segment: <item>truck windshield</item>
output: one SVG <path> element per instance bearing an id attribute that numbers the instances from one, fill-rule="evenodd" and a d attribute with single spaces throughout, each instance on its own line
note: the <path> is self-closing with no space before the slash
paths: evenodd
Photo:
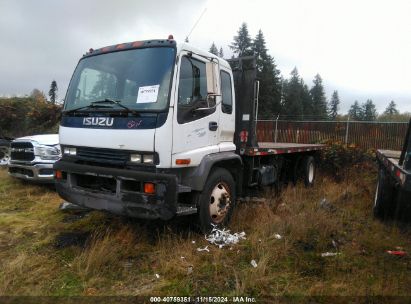
<path id="1" fill-rule="evenodd" d="M 86 108 L 94 102 L 108 99 L 117 101 L 131 109 L 136 110 L 148 111 L 153 110 L 163 110 L 167 107 L 169 98 L 171 74 L 175 58 L 175 49 L 166 47 L 136 49 L 109 53 L 84 58 L 79 63 L 75 71 L 69 86 L 65 103 L 64 110 L 68 111 L 82 107 Z"/>

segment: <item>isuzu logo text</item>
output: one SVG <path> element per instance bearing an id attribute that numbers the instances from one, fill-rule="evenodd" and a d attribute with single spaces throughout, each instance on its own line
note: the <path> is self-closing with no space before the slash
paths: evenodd
<path id="1" fill-rule="evenodd" d="M 114 122 L 114 118 L 98 117 L 85 117 L 83 120 L 83 125 L 88 126 L 108 126 L 108 127 L 112 126 Z"/>

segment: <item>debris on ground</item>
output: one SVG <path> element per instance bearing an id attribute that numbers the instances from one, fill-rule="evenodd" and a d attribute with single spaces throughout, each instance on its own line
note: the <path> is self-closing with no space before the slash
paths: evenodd
<path id="1" fill-rule="evenodd" d="M 278 240 L 281 240 L 282 238 L 283 237 L 279 234 L 274 234 L 274 238 Z"/>
<path id="2" fill-rule="evenodd" d="M 339 255 L 342 253 L 336 252 L 324 252 L 326 253 L 321 253 L 321 257 L 330 257 Z"/>
<path id="3" fill-rule="evenodd" d="M 398 256 L 404 256 L 408 254 L 404 251 L 400 250 L 397 250 L 393 251 L 389 250 L 385 252 L 389 253 L 387 254 Z"/>
<path id="4" fill-rule="evenodd" d="M 224 228 L 220 229 L 216 226 L 214 226 L 210 234 L 205 236 L 205 239 L 212 244 L 213 244 L 221 248 L 227 245 L 236 244 L 242 239 L 246 239 L 245 235 L 246 235 L 244 231 L 240 233 L 230 233 L 230 230 Z"/>
<path id="5" fill-rule="evenodd" d="M 250 262 L 253 267 L 256 268 L 258 266 L 256 261 L 255 260 L 251 260 L 251 262 Z"/>
<path id="6" fill-rule="evenodd" d="M 192 274 L 193 270 L 193 266 L 191 265 L 190 265 L 187 270 L 187 274 L 189 275 Z"/>
<path id="7" fill-rule="evenodd" d="M 325 210 L 329 212 L 335 212 L 337 209 L 334 205 L 329 202 L 326 198 L 323 198 L 320 203 L 320 207 Z"/>
<path id="8" fill-rule="evenodd" d="M 197 251 L 200 252 L 205 251 L 210 252 L 209 248 L 208 250 L 208 244 L 206 247 L 202 248 L 197 248 Z"/>
<path id="9" fill-rule="evenodd" d="M 160 277 L 160 275 L 156 273 L 155 275 L 156 279 L 159 279 Z"/>
<path id="10" fill-rule="evenodd" d="M 195 244 L 197 242 L 194 240 L 193 239 L 192 244 Z"/>
<path id="11" fill-rule="evenodd" d="M 64 201 L 60 204 L 59 208 L 60 210 L 65 211 L 87 211 L 91 209 L 84 207 L 74 204 L 71 203 L 66 201 Z"/>

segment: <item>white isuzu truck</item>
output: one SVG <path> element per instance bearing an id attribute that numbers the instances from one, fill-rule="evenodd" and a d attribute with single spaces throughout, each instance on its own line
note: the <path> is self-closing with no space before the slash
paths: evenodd
<path id="1" fill-rule="evenodd" d="M 238 197 L 246 194 L 250 189 L 279 184 L 284 179 L 295 181 L 301 176 L 307 185 L 313 185 L 315 174 L 315 155 L 322 145 L 263 142 L 256 142 L 256 124 L 259 85 L 254 57 L 237 58 L 228 62 L 210 53 L 196 48 L 186 43 L 178 43 L 171 37 L 163 40 L 138 41 L 89 50 L 80 60 L 74 72 L 66 96 L 59 133 L 63 157 L 54 166 L 57 191 L 64 200 L 79 205 L 132 217 L 167 220 L 177 215 L 198 213 L 200 226 L 205 232 L 214 224 L 225 225 L 230 218 Z"/>

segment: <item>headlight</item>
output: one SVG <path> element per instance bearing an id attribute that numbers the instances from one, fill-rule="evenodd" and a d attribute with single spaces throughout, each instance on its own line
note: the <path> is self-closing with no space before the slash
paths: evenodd
<path id="1" fill-rule="evenodd" d="M 34 148 L 35 151 L 35 155 L 38 155 L 41 159 L 46 160 L 58 160 L 60 157 L 60 150 L 58 147 L 48 146 L 38 146 Z"/>
<path id="2" fill-rule="evenodd" d="M 142 158 L 141 155 L 142 154 L 131 154 L 130 157 L 130 161 L 133 162 L 137 163 L 141 163 Z"/>
<path id="3" fill-rule="evenodd" d="M 152 154 L 145 154 L 147 155 L 143 155 L 143 163 L 146 164 L 153 164 L 154 162 L 154 155 Z"/>
<path id="4" fill-rule="evenodd" d="M 64 147 L 64 148 L 63 152 L 65 156 L 66 155 L 75 156 L 77 151 L 76 152 L 76 148 L 68 147 Z"/>

